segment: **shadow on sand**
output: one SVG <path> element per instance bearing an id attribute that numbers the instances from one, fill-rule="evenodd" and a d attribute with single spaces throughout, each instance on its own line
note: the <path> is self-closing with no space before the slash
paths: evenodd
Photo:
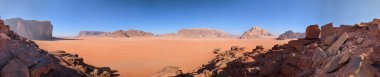
<path id="1" fill-rule="evenodd" d="M 58 37 L 54 37 L 51 39 L 38 39 L 41 41 L 53 41 L 66 40 L 84 40 L 82 39 L 67 38 L 62 38 Z"/>

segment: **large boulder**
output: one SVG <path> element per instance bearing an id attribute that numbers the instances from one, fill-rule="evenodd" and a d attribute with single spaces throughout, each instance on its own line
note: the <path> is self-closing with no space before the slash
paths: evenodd
<path id="1" fill-rule="evenodd" d="M 9 25 L 11 30 L 12 30 L 21 36 L 26 38 L 29 39 L 44 40 L 48 40 L 53 39 L 52 33 L 53 29 L 53 27 L 50 21 L 46 21 L 28 20 L 24 20 L 20 18 L 13 18 L 5 20 L 5 24 L 7 24 Z"/>
<path id="2" fill-rule="evenodd" d="M 280 40 L 289 39 L 293 39 L 304 38 L 305 37 L 305 33 L 293 32 L 292 30 L 288 30 L 290 31 L 287 31 L 279 36 L 279 37 L 275 39 Z"/>
<path id="3" fill-rule="evenodd" d="M 240 39 L 251 39 L 258 38 L 269 37 L 267 36 L 271 37 L 274 36 L 274 35 L 263 29 L 259 27 L 255 27 L 257 26 L 253 27 L 249 30 L 245 32 L 241 37 L 240 35 Z"/>
<path id="4" fill-rule="evenodd" d="M 306 37 L 304 38 L 309 39 L 318 39 L 320 35 L 320 30 L 318 25 L 311 25 L 307 27 L 306 32 Z"/>

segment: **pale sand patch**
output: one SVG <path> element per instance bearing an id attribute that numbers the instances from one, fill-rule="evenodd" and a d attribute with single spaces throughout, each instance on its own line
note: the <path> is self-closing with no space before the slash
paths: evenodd
<path id="1" fill-rule="evenodd" d="M 262 39 L 247 39 L 243 40 L 237 39 L 196 39 L 174 38 L 73 38 L 78 40 L 66 40 L 46 41 L 36 40 L 36 43 L 42 48 L 50 51 L 55 50 L 64 50 L 71 53 L 75 53 L 84 58 L 84 62 L 97 66 L 106 66 L 119 71 L 122 77 L 147 77 L 158 72 L 162 68 L 169 65 L 178 66 L 185 72 L 191 71 L 206 63 L 210 60 L 215 56 L 212 52 L 215 48 L 222 48 L 222 50 L 226 50 L 233 46 L 240 46 L 245 47 L 249 51 L 257 45 L 262 45 L 266 48 L 270 48 L 276 44 L 283 44 L 288 42 L 289 40 L 278 41 L 270 38 Z"/>

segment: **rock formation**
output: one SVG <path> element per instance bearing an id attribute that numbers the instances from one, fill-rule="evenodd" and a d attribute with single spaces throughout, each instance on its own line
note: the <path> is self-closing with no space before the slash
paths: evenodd
<path id="1" fill-rule="evenodd" d="M 304 38 L 305 36 L 305 34 L 304 33 L 294 32 L 292 30 L 288 30 L 290 31 L 287 31 L 279 36 L 280 37 L 276 38 L 278 40 L 291 39 Z"/>
<path id="2" fill-rule="evenodd" d="M 259 27 L 252 27 L 251 29 L 247 31 L 241 36 L 240 35 L 240 39 L 248 39 L 261 38 L 271 36 L 275 36 L 273 35 L 270 33 L 269 33 L 265 30 Z"/>
<path id="3" fill-rule="evenodd" d="M 272 48 L 267 50 L 259 46 L 249 52 L 240 47 L 233 47 L 229 50 L 223 52 L 219 51 L 213 53 L 217 53 L 217 56 L 206 64 L 192 72 L 176 75 L 179 76 L 208 77 L 376 77 L 380 76 L 379 68 L 380 62 L 380 19 L 375 19 L 371 22 L 358 24 L 354 26 L 348 25 L 342 25 L 339 27 L 334 27 L 330 24 L 324 25 L 320 30 L 317 25 L 310 25 L 307 29 L 305 38 L 301 38 L 288 42 L 288 44 L 280 45 L 276 45 Z"/>
<path id="4" fill-rule="evenodd" d="M 101 34 L 100 36 L 104 37 L 108 37 L 119 38 L 126 38 L 130 36 L 127 36 L 127 35 L 126 31 L 121 30 L 117 30 L 117 31 L 105 33 Z"/>
<path id="5" fill-rule="evenodd" d="M 190 29 L 182 29 L 178 31 L 176 35 L 180 37 L 191 38 L 226 38 L 230 37 L 228 33 L 220 30 L 216 30 L 204 28 L 194 28 Z"/>
<path id="6" fill-rule="evenodd" d="M 149 32 L 146 32 L 138 30 L 133 30 L 131 29 L 127 31 L 119 30 L 112 32 L 108 32 L 92 31 L 81 31 L 78 36 L 79 37 L 105 37 L 120 38 L 138 37 L 151 37 L 155 35 Z"/>
<path id="7" fill-rule="evenodd" d="M 83 61 L 83 59 L 74 54 L 70 54 L 63 51 L 53 52 L 48 53 L 48 52 L 44 50 L 39 48 L 37 44 L 33 41 L 27 39 L 18 35 L 10 30 L 9 26 L 4 24 L 3 20 L 0 20 L 0 73 L 1 71 L 0 77 L 109 77 L 118 76 L 113 72 L 116 72 L 107 67 L 97 67 L 86 64 Z"/>
<path id="8" fill-rule="evenodd" d="M 13 19 L 9 19 L 5 20 L 5 24 L 8 24 L 10 27 L 10 29 L 17 33 L 19 35 L 28 39 L 39 40 L 49 40 L 53 39 L 52 33 L 53 27 L 50 21 L 44 21 L 28 20 L 24 20 L 20 18 L 11 18 Z"/>
<path id="9" fill-rule="evenodd" d="M 309 39 L 318 39 L 320 35 L 320 30 L 318 25 L 311 25 L 307 27 L 306 32 L 306 37 L 304 38 Z"/>
<path id="10" fill-rule="evenodd" d="M 160 71 L 156 74 L 151 77 L 175 77 L 177 75 L 182 74 L 182 71 L 178 68 L 180 67 L 174 66 L 167 66 L 165 67 Z"/>

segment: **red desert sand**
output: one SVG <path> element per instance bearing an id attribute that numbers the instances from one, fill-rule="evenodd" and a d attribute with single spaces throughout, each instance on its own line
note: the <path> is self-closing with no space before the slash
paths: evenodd
<path id="1" fill-rule="evenodd" d="M 148 77 L 156 73 L 164 67 L 167 66 L 177 66 L 185 72 L 191 71 L 199 67 L 203 64 L 206 63 L 214 57 L 213 50 L 216 48 L 222 48 L 222 50 L 228 50 L 232 46 L 237 46 L 246 47 L 249 51 L 257 45 L 263 45 L 267 49 L 271 47 L 276 44 L 283 44 L 288 42 L 290 40 L 275 40 L 274 38 L 258 39 L 196 39 L 174 38 L 99 38 L 88 38 L 73 38 L 74 40 L 66 40 L 46 41 L 36 40 L 36 43 L 43 49 L 51 51 L 55 50 L 59 50 L 72 51 L 68 53 L 75 53 L 83 57 L 85 62 L 97 66 L 108 66 L 113 69 L 118 70 L 121 77 Z"/>

